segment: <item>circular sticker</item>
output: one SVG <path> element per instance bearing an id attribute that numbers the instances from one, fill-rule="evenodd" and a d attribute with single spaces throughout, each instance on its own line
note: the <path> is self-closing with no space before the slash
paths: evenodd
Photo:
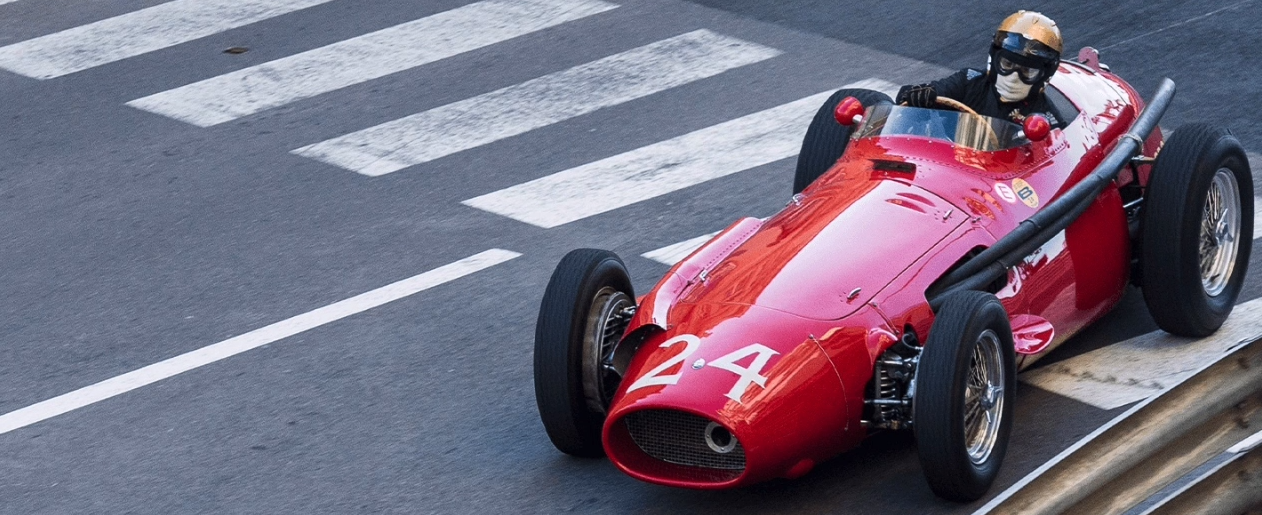
<path id="1" fill-rule="evenodd" d="M 1028 206 L 1032 208 L 1038 207 L 1039 203 L 1039 199 L 1037 194 L 1030 184 L 1020 178 L 1012 180 L 1012 188 L 1019 199 Z"/>
<path id="2" fill-rule="evenodd" d="M 1016 203 L 1016 196 L 1012 188 L 1004 183 L 995 183 L 994 188 L 997 195 L 1005 201 L 1009 203 Z"/>

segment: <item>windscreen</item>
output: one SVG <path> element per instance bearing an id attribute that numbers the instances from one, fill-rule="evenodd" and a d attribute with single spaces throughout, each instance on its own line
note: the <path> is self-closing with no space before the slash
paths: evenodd
<path id="1" fill-rule="evenodd" d="M 855 139 L 878 136 L 919 136 L 943 140 L 980 151 L 996 151 L 1015 147 L 1029 142 L 1021 133 L 1021 126 L 1001 119 L 946 110 L 897 106 L 890 104 L 878 104 L 867 109 L 863 125 L 855 135 Z"/>

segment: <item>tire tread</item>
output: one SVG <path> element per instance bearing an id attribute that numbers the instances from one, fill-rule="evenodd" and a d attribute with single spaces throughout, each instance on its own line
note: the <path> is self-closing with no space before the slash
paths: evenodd
<path id="1" fill-rule="evenodd" d="M 534 358 L 534 382 L 537 407 L 549 437 L 557 449 L 567 454 L 583 457 L 599 457 L 604 455 L 600 434 L 604 416 L 588 409 L 583 396 L 581 362 L 573 357 L 584 335 L 587 312 L 593 295 L 607 282 L 635 297 L 625 267 L 618 255 L 608 251 L 595 249 L 576 249 L 567 254 L 558 264 L 545 290 L 536 325 Z"/>
<path id="2" fill-rule="evenodd" d="M 939 496 L 953 501 L 968 502 L 980 498 L 990 487 L 1004 458 L 1012 422 L 1012 408 L 1015 384 L 1015 360 L 1011 332 L 1006 313 L 996 297 L 988 293 L 973 291 L 963 291 L 951 295 L 937 314 L 920 360 L 916 376 L 917 390 L 914 408 L 914 430 L 920 461 L 931 489 Z M 953 423 L 957 417 L 952 399 L 963 399 L 963 381 L 971 361 L 973 337 L 987 327 L 979 317 L 994 316 L 996 306 L 998 315 L 992 322 L 1004 348 L 1005 392 L 1004 421 L 990 458 L 993 468 L 978 474 L 963 448 L 964 428 Z"/>
<path id="3" fill-rule="evenodd" d="M 833 113 L 837 105 L 848 96 L 855 96 L 865 107 L 878 103 L 893 103 L 886 93 L 864 89 L 842 89 L 835 92 L 827 99 L 814 116 L 807 130 L 797 162 L 793 190 L 794 195 L 801 192 L 829 169 L 840 158 L 848 144 L 854 126 L 844 126 L 836 122 Z"/>
<path id="4" fill-rule="evenodd" d="M 1229 314 L 1242 285 L 1251 247 L 1246 242 L 1240 246 L 1236 274 L 1218 299 L 1210 299 L 1202 290 L 1199 267 L 1199 222 L 1204 200 L 1203 191 L 1220 165 L 1231 164 L 1244 169 L 1236 171 L 1241 198 L 1243 240 L 1252 241 L 1253 187 L 1246 157 L 1238 141 L 1227 130 L 1200 123 L 1180 126 L 1166 141 L 1152 170 L 1146 192 L 1142 218 L 1143 234 L 1139 250 L 1144 299 L 1151 315 L 1161 329 L 1176 335 L 1195 337 L 1206 337 L 1218 329 Z"/>

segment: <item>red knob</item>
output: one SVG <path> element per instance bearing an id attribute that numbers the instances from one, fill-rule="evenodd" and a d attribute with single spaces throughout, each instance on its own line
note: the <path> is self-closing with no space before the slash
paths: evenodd
<path id="1" fill-rule="evenodd" d="M 1035 114 L 1027 117 L 1024 121 L 1023 126 L 1023 130 L 1026 136 L 1030 141 L 1035 142 L 1043 140 L 1049 135 L 1051 128 L 1050 124 L 1046 118 L 1040 115 Z"/>
<path id="2" fill-rule="evenodd" d="M 865 109 L 861 102 L 855 97 L 845 97 L 837 106 L 834 111 L 834 115 L 837 122 L 844 126 L 849 126 L 861 121 Z"/>

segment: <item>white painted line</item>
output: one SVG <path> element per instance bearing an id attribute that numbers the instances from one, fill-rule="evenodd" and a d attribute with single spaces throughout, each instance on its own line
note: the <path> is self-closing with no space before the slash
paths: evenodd
<path id="1" fill-rule="evenodd" d="M 0 68 L 38 79 L 47 79 L 61 76 L 187 42 L 227 30 L 324 3 L 331 0 L 177 0 L 0 48 Z"/>
<path id="2" fill-rule="evenodd" d="M 673 266 L 709 241 L 721 231 L 711 233 L 690 239 L 642 254 L 643 257 L 668 265 Z"/>
<path id="3" fill-rule="evenodd" d="M 1260 431 L 1233 446 L 1227 450 L 1228 453 L 1237 454 L 1247 452 L 1257 447 L 1262 446 L 1262 431 Z"/>
<path id="4" fill-rule="evenodd" d="M 379 176 L 601 109 L 719 74 L 725 71 L 764 60 L 780 54 L 777 50 L 717 34 L 703 29 L 677 36 L 525 82 L 336 138 L 294 150 L 295 154 L 313 158 L 369 176 Z"/>
<path id="5" fill-rule="evenodd" d="M 901 85 L 877 78 L 869 78 L 842 86 L 843 87 L 838 89 L 849 89 L 858 88 L 874 90 L 884 93 L 892 99 L 896 96 L 898 91 L 901 87 Z"/>
<path id="6" fill-rule="evenodd" d="M 312 50 L 131 101 L 127 105 L 201 126 L 210 126 L 426 64 L 615 8 L 616 5 L 597 0 L 486 0 Z"/>
<path id="7" fill-rule="evenodd" d="M 18 1 L 19 0 L 0 0 L 0 5 L 11 3 Z"/>
<path id="8" fill-rule="evenodd" d="M 1236 306 L 1224 325 L 1213 336 L 1199 340 L 1177 337 L 1159 330 L 1033 370 L 1020 376 L 1023 382 L 1107 410 L 1145 399 L 1185 379 L 1239 344 L 1262 337 L 1262 297 Z"/>
<path id="9" fill-rule="evenodd" d="M 79 389 L 0 416 L 0 435 L 122 394 L 162 380 L 268 344 L 417 293 L 518 257 L 519 253 L 498 249 L 492 249 L 403 280 L 246 333 Z"/>
<path id="10" fill-rule="evenodd" d="M 1256 240 L 1262 237 L 1262 197 L 1255 196 L 1254 201 L 1254 222 L 1253 239 Z"/>
<path id="11" fill-rule="evenodd" d="M 811 117 L 832 91 L 827 91 L 674 138 L 464 201 L 467 205 L 541 227 L 549 228 L 612 210 L 721 177 L 796 155 Z"/>

